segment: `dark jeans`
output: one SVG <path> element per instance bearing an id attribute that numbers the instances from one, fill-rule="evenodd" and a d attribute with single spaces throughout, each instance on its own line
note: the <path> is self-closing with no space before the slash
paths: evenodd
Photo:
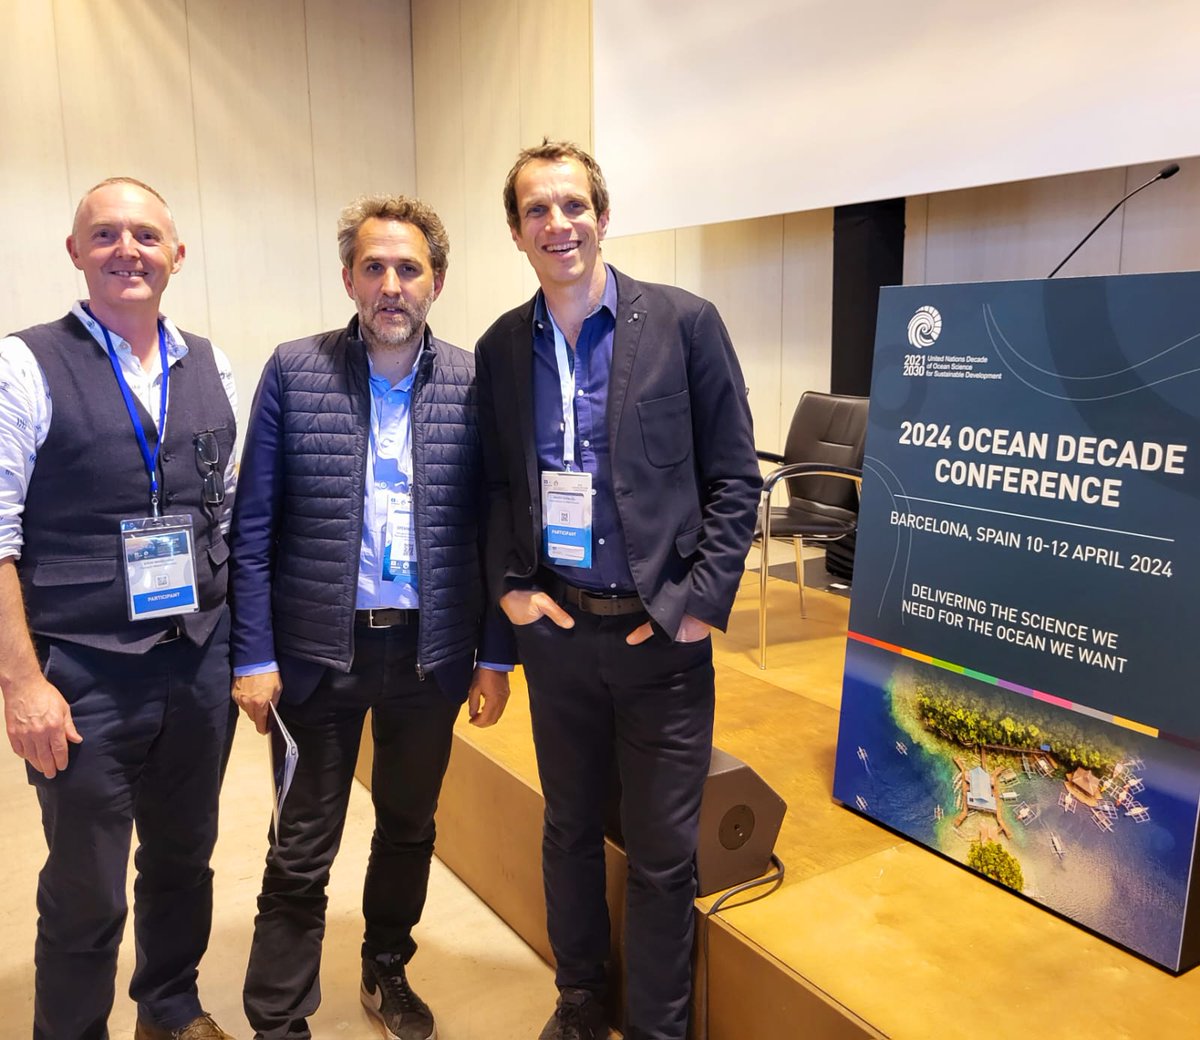
<path id="1" fill-rule="evenodd" d="M 136 655 L 107 652 L 56 641 L 38 643 L 47 676 L 68 701 L 83 743 L 69 746 L 69 768 L 50 781 L 30 767 L 29 776 L 38 793 L 49 854 L 39 878 L 34 1029 L 35 1040 L 104 1040 L 114 996 L 118 949 L 127 915 L 126 878 L 132 829 L 136 825 L 139 844 L 135 855 L 134 916 L 136 963 L 129 989 L 141 1019 L 170 1030 L 201 1015 L 196 969 L 207 947 L 211 927 L 212 877 L 209 860 L 216 839 L 219 788 L 230 747 L 236 710 L 229 697 L 229 623 L 226 615 L 203 648 L 181 639 Z"/>
<path id="2" fill-rule="evenodd" d="M 416 625 L 380 630 L 357 628 L 355 657 L 349 674 L 328 670 L 309 699 L 299 704 L 280 703 L 278 712 L 298 745 L 298 761 L 292 786 L 284 805 L 279 834 L 268 854 L 244 990 L 244 1009 L 255 1032 L 265 1038 L 306 1038 L 311 1035 L 306 1020 L 320 1006 L 320 965 L 330 870 L 341 841 L 365 714 L 371 709 L 375 748 L 371 790 L 376 820 L 363 894 L 365 925 L 363 957 L 390 954 L 409 960 L 416 949 L 411 933 L 424 907 L 435 834 L 434 812 L 450 752 L 453 724 L 461 704 L 442 693 L 434 679 L 420 680 L 416 674 Z"/>
<path id="3" fill-rule="evenodd" d="M 557 986 L 589 989 L 603 997 L 607 988 L 605 966 L 610 950 L 609 917 L 605 898 L 604 825 L 615 765 L 622 786 L 621 819 L 628 864 L 625 937 L 627 1040 L 684 1040 L 690 995 L 696 849 L 700 803 L 710 761 L 714 705 L 711 641 L 677 644 L 658 634 L 639 646 L 627 646 L 625 636 L 645 620 L 645 615 L 603 619 L 568 608 L 576 627 L 564 631 L 545 619 L 515 629 L 528 682 L 535 746 L 545 802 L 543 869 L 549 936 L 557 965 Z"/>

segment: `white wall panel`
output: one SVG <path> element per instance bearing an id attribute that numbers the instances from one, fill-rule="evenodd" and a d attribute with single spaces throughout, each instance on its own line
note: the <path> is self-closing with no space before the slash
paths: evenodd
<path id="1" fill-rule="evenodd" d="M 1165 160 L 1200 152 L 1200 63 L 1196 58 L 1200 8 L 1193 0 L 1011 0 L 1000 4 L 974 0 L 864 0 L 839 4 L 821 0 L 599 0 L 594 4 L 595 138 L 614 188 L 636 200 L 613 229 L 621 234 L 737 219 Z"/>

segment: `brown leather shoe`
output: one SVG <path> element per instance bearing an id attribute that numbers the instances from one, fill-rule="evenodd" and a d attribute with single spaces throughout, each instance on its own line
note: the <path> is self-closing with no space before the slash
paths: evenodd
<path id="1" fill-rule="evenodd" d="M 168 1030 L 146 1023 L 139 1018 L 134 1033 L 134 1040 L 235 1040 L 232 1036 L 221 1029 L 209 1014 L 205 1013 L 182 1027 L 172 1030 Z"/>

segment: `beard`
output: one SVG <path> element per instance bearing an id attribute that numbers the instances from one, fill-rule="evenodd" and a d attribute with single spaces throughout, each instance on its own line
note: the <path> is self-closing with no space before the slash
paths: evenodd
<path id="1" fill-rule="evenodd" d="M 359 312 L 361 331 L 370 342 L 381 347 L 400 347 L 406 345 L 417 335 L 423 331 L 424 323 L 433 301 L 429 297 L 409 304 L 396 304 L 400 311 L 387 314 L 383 312 L 383 304 L 376 305 L 367 313 Z"/>

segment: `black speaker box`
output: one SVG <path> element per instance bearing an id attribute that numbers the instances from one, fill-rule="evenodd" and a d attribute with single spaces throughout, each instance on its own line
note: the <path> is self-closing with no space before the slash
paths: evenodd
<path id="1" fill-rule="evenodd" d="M 745 763 L 718 748 L 714 748 L 701 806 L 699 842 L 697 852 L 698 894 L 706 896 L 760 876 L 766 872 L 786 809 L 785 801 Z"/>
<path id="2" fill-rule="evenodd" d="M 728 753 L 714 747 L 701 805 L 697 859 L 698 895 L 706 896 L 758 877 L 766 872 L 786 809 L 785 801 L 746 764 Z M 606 827 L 608 837 L 623 848 L 619 812 L 620 786 L 615 784 Z"/>

